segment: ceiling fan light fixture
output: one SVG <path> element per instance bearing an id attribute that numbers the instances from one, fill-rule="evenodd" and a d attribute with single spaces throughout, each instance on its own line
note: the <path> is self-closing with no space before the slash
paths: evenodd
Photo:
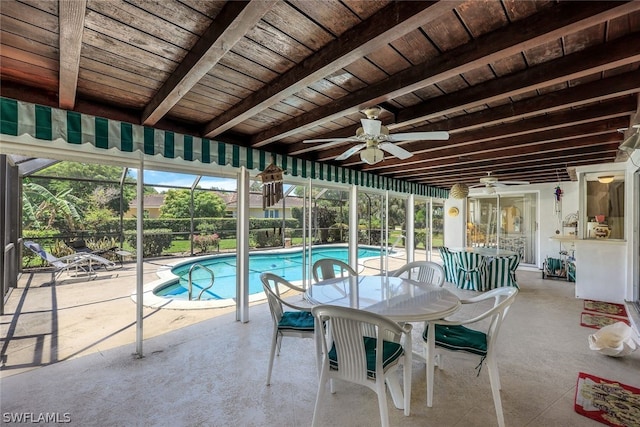
<path id="1" fill-rule="evenodd" d="M 613 182 L 615 177 L 611 175 L 603 175 L 605 176 L 600 176 L 597 178 L 600 183 L 607 184 Z"/>
<path id="2" fill-rule="evenodd" d="M 361 151 L 360 156 L 361 160 L 366 163 L 370 165 L 375 164 L 384 160 L 384 155 L 383 151 L 376 147 L 370 146 Z"/>

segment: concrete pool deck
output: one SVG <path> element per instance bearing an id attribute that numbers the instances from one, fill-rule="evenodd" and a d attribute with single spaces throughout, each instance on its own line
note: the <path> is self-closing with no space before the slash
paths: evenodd
<path id="1" fill-rule="evenodd" d="M 135 352 L 136 322 L 135 302 L 132 298 L 136 287 L 136 263 L 125 263 L 123 267 L 109 271 L 100 271 L 96 279 L 92 280 L 70 278 L 64 273 L 55 285 L 50 284 L 51 272 L 24 273 L 20 279 L 17 287 L 10 292 L 5 304 L 5 315 L 1 316 L 2 325 L 0 329 L 2 345 L 0 365 L 0 378 L 18 374 L 29 370 L 127 345 Z M 147 339 L 219 316 L 235 312 L 235 306 L 219 307 L 199 310 L 167 309 L 167 299 L 160 304 L 143 309 L 144 322 L 143 339 Z M 164 258 L 149 260 L 144 263 L 144 283 L 150 284 L 158 280 L 158 273 L 167 270 L 168 266 L 184 259 Z M 255 295 L 250 305 L 261 304 L 265 301 Z M 390 265 L 401 265 L 403 260 L 394 260 Z M 367 269 L 369 273 L 375 270 Z"/>
<path id="2" fill-rule="evenodd" d="M 13 289 L 6 301 L 5 313 L 2 317 L 2 361 L 0 378 L 20 373 L 32 369 L 125 345 L 135 343 L 136 329 L 135 304 L 130 297 L 136 286 L 136 264 L 126 262 L 122 268 L 109 271 L 100 271 L 95 280 L 75 279 L 62 275 L 55 285 L 50 284 L 51 274 L 43 272 L 22 274 L 17 288 Z M 144 321 L 143 335 L 146 339 L 202 321 L 218 315 L 234 311 L 234 307 L 211 310 L 169 310 L 145 307 L 143 311 Z M 144 281 L 149 282 L 157 279 L 156 270 L 165 266 L 165 260 L 151 260 L 144 263 Z"/>

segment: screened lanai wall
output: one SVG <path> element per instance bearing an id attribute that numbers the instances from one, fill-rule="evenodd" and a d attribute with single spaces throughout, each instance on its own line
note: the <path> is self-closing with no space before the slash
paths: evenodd
<path id="1" fill-rule="evenodd" d="M 272 163 L 284 170 L 286 180 L 296 183 L 315 182 L 363 189 L 379 193 L 386 192 L 424 197 L 446 198 L 449 194 L 446 190 L 380 176 L 365 172 L 299 159 L 284 155 L 156 129 L 4 98 L 0 98 L 0 153 L 72 161 L 108 164 L 134 168 L 142 172 L 144 168 L 184 173 L 238 178 L 238 201 L 247 204 L 250 175 L 255 175 Z M 18 218 L 19 196 L 8 186 L 16 172 L 9 163 L 3 162 L 2 170 L 4 186 L 0 207 L 5 217 L 0 235 L 4 255 L 0 264 L 0 277 L 16 277 L 18 270 L 15 253 L 18 249 L 18 238 L 8 218 Z M 238 261 L 247 256 L 248 244 L 239 243 L 249 239 L 241 237 L 248 232 L 248 207 L 238 204 Z M 142 253 L 138 253 L 138 287 L 142 290 Z M 247 272 L 238 271 L 238 289 L 247 292 L 246 286 L 242 282 Z M 245 309 L 238 306 L 239 320 L 248 320 Z M 144 180 L 139 177 L 138 200 L 142 203 L 142 186 Z M 142 240 L 142 224 L 138 228 L 138 241 Z M 239 269 L 248 267 L 239 261 Z M 244 304 L 239 297 L 238 305 Z M 144 211 L 140 204 L 138 212 Z"/>

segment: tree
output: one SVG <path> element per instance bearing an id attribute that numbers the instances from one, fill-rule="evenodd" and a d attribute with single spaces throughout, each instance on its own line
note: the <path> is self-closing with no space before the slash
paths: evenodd
<path id="1" fill-rule="evenodd" d="M 95 208 L 106 208 L 114 212 L 120 212 L 120 191 L 119 184 L 123 170 L 121 166 L 113 166 L 72 162 L 65 161 L 54 164 L 25 180 L 25 182 L 36 182 L 53 194 L 61 194 L 70 189 L 78 200 L 77 207 L 84 211 Z M 125 185 L 123 189 L 123 211 L 128 210 L 129 202 L 135 198 L 136 194 L 135 186 Z M 126 177 L 125 182 L 136 182 L 132 177 Z M 54 178 L 39 178 L 39 175 L 49 176 Z"/>
<path id="2" fill-rule="evenodd" d="M 183 189 L 173 190 L 167 190 L 161 211 L 161 218 L 191 218 L 190 207 L 190 203 L 191 199 L 190 190 Z M 225 201 L 216 194 L 210 191 L 195 190 L 194 195 L 194 200 L 193 204 L 194 208 L 193 217 L 223 217 L 226 209 Z"/>
<path id="3" fill-rule="evenodd" d="M 23 186 L 23 227 L 35 229 L 52 229 L 74 231 L 79 227 L 81 217 L 77 204 L 81 201 L 71 193 L 73 189 L 67 189 L 56 195 L 43 186 L 30 182 L 25 182 Z"/>
<path id="4" fill-rule="evenodd" d="M 397 198 L 393 197 L 394 198 L 389 198 L 389 210 L 388 208 L 389 226 L 391 227 L 400 226 L 404 227 L 406 219 L 405 212 L 405 203 L 404 199 Z"/>

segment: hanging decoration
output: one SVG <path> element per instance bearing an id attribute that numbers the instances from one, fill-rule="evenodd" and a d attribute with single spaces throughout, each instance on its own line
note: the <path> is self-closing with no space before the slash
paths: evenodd
<path id="1" fill-rule="evenodd" d="M 455 199 L 464 199 L 469 193 L 469 188 L 466 184 L 462 183 L 457 183 L 452 186 L 452 187 L 450 191 L 450 196 Z"/>
<path id="2" fill-rule="evenodd" d="M 557 185 L 554 190 L 555 198 L 556 203 L 557 203 L 561 202 L 561 198 L 563 194 L 563 192 L 560 186 L 558 185 Z"/>
<path id="3" fill-rule="evenodd" d="M 280 201 L 283 197 L 283 170 L 271 162 L 258 176 L 261 178 L 263 184 L 262 188 L 263 210 L 274 205 Z"/>
<path id="4" fill-rule="evenodd" d="M 560 234 L 560 230 L 562 219 L 562 205 L 561 201 L 562 199 L 563 191 L 560 185 L 560 180 L 558 172 L 556 170 L 558 184 L 556 186 L 554 190 L 555 202 L 555 207 L 554 207 L 557 223 L 556 234 Z"/>

